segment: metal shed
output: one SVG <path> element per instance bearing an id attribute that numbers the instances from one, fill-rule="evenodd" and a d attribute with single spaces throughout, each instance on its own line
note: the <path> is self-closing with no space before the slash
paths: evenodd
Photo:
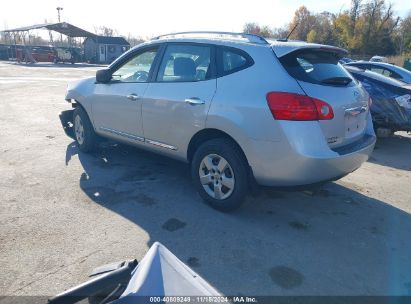
<path id="1" fill-rule="evenodd" d="M 42 49 L 44 53 L 48 53 L 48 59 L 45 61 L 54 61 L 55 55 L 55 42 L 50 37 L 50 42 L 51 46 L 41 46 L 32 45 L 30 39 L 30 31 L 40 29 L 44 29 L 57 32 L 68 37 L 69 48 L 66 47 L 66 49 L 72 48 L 72 39 L 77 38 L 84 38 L 96 35 L 66 22 L 61 22 L 57 23 L 49 23 L 39 24 L 11 29 L 4 30 L 3 33 L 8 33 L 9 43 L 2 49 L 6 49 L 7 53 L 3 56 L 8 60 L 10 58 L 20 61 L 24 57 L 24 61 L 33 63 L 38 62 L 33 54 L 36 49 Z M 61 35 L 60 43 L 62 48 L 62 37 Z M 20 44 L 16 44 L 18 40 Z"/>
<path id="2" fill-rule="evenodd" d="M 84 50 L 86 62 L 95 63 L 103 64 L 110 63 L 130 48 L 130 44 L 122 37 L 91 36 L 93 37 L 87 37 L 84 42 Z"/>
<path id="3" fill-rule="evenodd" d="M 25 59 L 35 63 L 36 61 L 32 54 L 32 49 L 33 47 L 30 42 L 30 30 L 45 29 L 50 31 L 54 31 L 67 36 L 70 43 L 72 38 L 80 37 L 85 39 L 83 43 L 84 53 L 84 58 L 87 62 L 104 64 L 112 62 L 115 59 L 130 48 L 130 45 L 124 37 L 115 37 L 99 36 L 70 24 L 66 22 L 61 22 L 57 23 L 47 23 L 5 30 L 1 32 L 9 33 L 10 44 L 6 45 L 6 47 L 0 47 L 1 55 L 8 58 L 14 58 L 17 60 L 18 54 L 17 50 L 25 53 Z M 17 40 L 22 41 L 22 45 L 17 45 Z M 54 45 L 53 41 L 49 42 Z"/>

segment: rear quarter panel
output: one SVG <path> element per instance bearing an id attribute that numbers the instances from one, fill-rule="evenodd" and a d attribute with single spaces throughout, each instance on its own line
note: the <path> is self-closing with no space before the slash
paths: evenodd
<path id="1" fill-rule="evenodd" d="M 207 117 L 206 128 L 215 128 L 224 131 L 234 138 L 241 146 L 246 154 L 252 154 L 250 140 L 269 141 L 278 142 L 282 140 L 283 136 L 282 131 L 277 121 L 274 120 L 267 103 L 266 96 L 267 92 L 276 91 L 294 92 L 300 94 L 304 93 L 293 78 L 289 76 L 279 62 L 271 48 L 266 46 L 257 46 L 244 46 L 238 47 L 249 54 L 254 59 L 254 65 L 238 72 L 221 77 L 217 79 L 217 89 Z"/>

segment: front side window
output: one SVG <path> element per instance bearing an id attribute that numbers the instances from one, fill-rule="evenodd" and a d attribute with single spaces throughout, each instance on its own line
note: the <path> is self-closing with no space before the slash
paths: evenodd
<path id="1" fill-rule="evenodd" d="M 149 73 L 154 61 L 155 57 L 157 53 L 157 49 L 150 49 L 138 54 L 130 59 L 114 72 L 112 79 L 116 81 L 125 82 L 148 82 Z"/>
<path id="2" fill-rule="evenodd" d="M 186 82 L 201 81 L 210 79 L 211 51 L 211 47 L 209 46 L 183 44 L 179 45 L 169 45 L 165 52 L 158 72 L 157 81 L 162 82 Z"/>

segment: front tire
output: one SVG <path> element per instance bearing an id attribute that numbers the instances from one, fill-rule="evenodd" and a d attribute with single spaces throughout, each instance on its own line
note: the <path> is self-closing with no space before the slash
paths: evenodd
<path id="1" fill-rule="evenodd" d="M 90 152 L 94 150 L 97 144 L 97 136 L 86 112 L 81 106 L 77 106 L 73 112 L 74 132 L 75 137 L 79 148 L 82 152 Z"/>
<path id="2" fill-rule="evenodd" d="M 194 184 L 201 197 L 212 207 L 223 212 L 229 212 L 239 208 L 242 204 L 247 194 L 248 186 L 248 166 L 245 158 L 237 145 L 232 140 L 223 138 L 218 138 L 203 143 L 195 152 L 191 166 L 191 172 Z"/>

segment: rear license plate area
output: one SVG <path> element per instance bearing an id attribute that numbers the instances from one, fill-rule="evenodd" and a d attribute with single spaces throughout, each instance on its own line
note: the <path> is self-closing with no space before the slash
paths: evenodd
<path id="1" fill-rule="evenodd" d="M 362 113 L 357 115 L 346 114 L 345 117 L 345 137 L 347 138 L 354 137 L 358 135 L 362 134 L 365 128 L 366 120 L 366 116 L 365 118 L 366 113 Z"/>

